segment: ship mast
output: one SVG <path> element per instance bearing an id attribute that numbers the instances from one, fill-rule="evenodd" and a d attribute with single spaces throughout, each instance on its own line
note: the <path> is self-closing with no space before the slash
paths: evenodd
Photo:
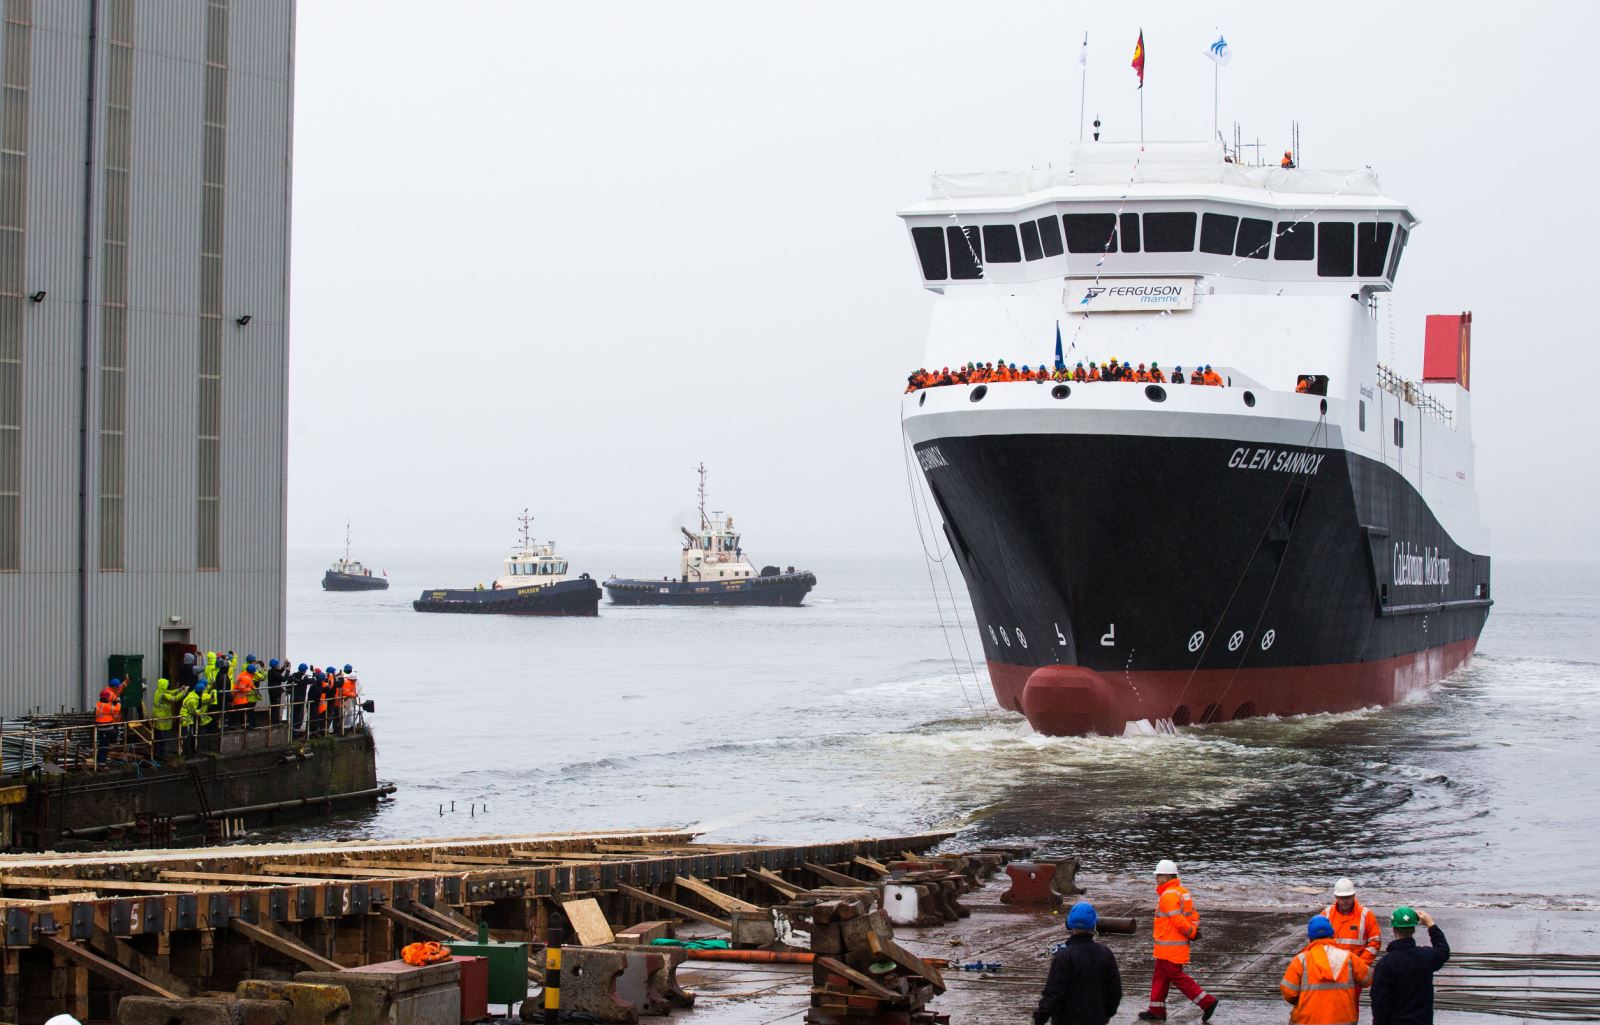
<path id="1" fill-rule="evenodd" d="M 350 559 L 351 545 L 351 523 L 347 519 L 346 542 L 344 557 L 344 562 L 349 563 Z"/>
<path id="2" fill-rule="evenodd" d="M 533 518 L 530 514 L 528 508 L 525 507 L 518 519 L 520 526 L 521 550 L 525 552 L 531 550 L 531 525 Z"/>
<path id="3" fill-rule="evenodd" d="M 701 530 L 709 529 L 709 522 L 706 513 L 706 488 L 705 483 L 706 471 L 703 461 L 696 467 L 699 479 L 697 492 Z"/>

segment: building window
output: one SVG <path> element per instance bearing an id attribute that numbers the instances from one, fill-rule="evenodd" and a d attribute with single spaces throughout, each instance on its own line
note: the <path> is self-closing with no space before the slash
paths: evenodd
<path id="1" fill-rule="evenodd" d="M 1264 260 L 1268 259 L 1272 236 L 1272 225 L 1270 221 L 1246 217 L 1240 220 L 1234 251 L 1235 256 Z"/>
<path id="2" fill-rule="evenodd" d="M 0 41 L 4 55 L 0 97 L 0 573 L 22 569 L 22 493 L 24 325 L 28 310 L 25 258 L 30 95 L 32 63 L 31 5 L 14 1 L 4 4 L 4 23 L 0 27 Z"/>
<path id="3" fill-rule="evenodd" d="M 1310 223 L 1278 222 L 1276 243 L 1273 255 L 1276 260 L 1297 261 L 1308 261 L 1314 258 L 1315 248 L 1314 225 Z"/>
<path id="4" fill-rule="evenodd" d="M 1068 251 L 1072 253 L 1097 253 L 1117 251 L 1117 215 L 1109 214 L 1069 214 L 1063 216 Z"/>
<path id="5" fill-rule="evenodd" d="M 911 231 L 924 278 L 928 280 L 944 280 L 948 277 L 943 234 L 939 227 L 913 227 Z"/>
<path id="6" fill-rule="evenodd" d="M 109 43 L 107 55 L 106 129 L 103 153 L 104 207 L 101 272 L 102 292 L 99 381 L 100 401 L 98 501 L 99 529 L 98 566 L 103 572 L 125 569 L 125 522 L 126 508 L 128 277 L 134 52 L 132 0 L 109 0 L 106 10 Z"/>
<path id="7" fill-rule="evenodd" d="M 221 569 L 221 471 L 223 291 L 228 77 L 228 0 L 208 0 L 206 11 L 206 65 L 204 78 L 200 263 L 198 269 L 200 304 L 197 395 L 196 561 L 199 569 Z"/>
<path id="8" fill-rule="evenodd" d="M 1355 231 L 1353 222 L 1324 221 L 1317 225 L 1317 268 L 1319 277 L 1351 277 L 1354 272 L 1354 253 Z"/>
<path id="9" fill-rule="evenodd" d="M 982 228 L 985 258 L 987 263 L 1010 263 L 1021 262 L 1022 257 L 1015 226 L 1008 224 L 986 225 Z"/>
<path id="10" fill-rule="evenodd" d="M 1143 240 L 1145 252 L 1190 252 L 1194 250 L 1198 216 L 1193 212 L 1165 212 L 1161 213 L 1147 213 L 1143 215 Z"/>
<path id="11" fill-rule="evenodd" d="M 1404 443 L 1403 421 L 1399 418 L 1395 418 L 1393 422 L 1394 444 L 1398 447 L 1403 447 Z"/>
<path id="12" fill-rule="evenodd" d="M 1364 400 L 1358 400 L 1358 429 L 1364 432 L 1366 429 L 1366 406 Z"/>
<path id="13" fill-rule="evenodd" d="M 1202 216 L 1199 248 L 1201 252 L 1217 255 L 1230 256 L 1234 253 L 1236 236 L 1238 232 L 1239 218 L 1235 216 L 1207 212 Z"/>

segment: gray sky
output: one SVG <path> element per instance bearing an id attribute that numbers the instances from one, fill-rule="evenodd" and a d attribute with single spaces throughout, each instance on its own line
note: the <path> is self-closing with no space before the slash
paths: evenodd
<path id="1" fill-rule="evenodd" d="M 1419 373 L 1423 314 L 1473 309 L 1478 490 L 1497 554 L 1598 555 L 1593 411 L 1600 378 L 1590 315 L 1600 220 L 1589 172 L 1597 163 L 1592 4 L 1321 4 L 816 3 L 783 11 L 750 3 L 604 4 L 319 0 L 299 4 L 292 315 L 290 545 L 337 547 L 348 515 L 360 549 L 508 544 L 522 506 L 580 562 L 583 548 L 650 547 L 670 553 L 692 505 L 695 462 L 708 463 L 713 506 L 734 512 L 760 562 L 805 548 L 915 548 L 897 418 L 904 375 L 920 361 L 929 305 L 895 209 L 925 197 L 929 172 L 1014 169 L 1060 161 L 1078 129 L 1077 46 L 1089 32 L 1088 117 L 1101 116 L 1107 139 L 1138 138 L 1138 95 L 1129 61 L 1141 25 L 1147 42 L 1146 138 L 1202 139 L 1211 131 L 1212 65 L 1202 52 L 1220 26 L 1235 54 L 1221 75 L 1222 120 L 1279 153 L 1298 119 L 1306 167 L 1372 167 L 1420 218 L 1399 281 L 1398 367 Z"/>

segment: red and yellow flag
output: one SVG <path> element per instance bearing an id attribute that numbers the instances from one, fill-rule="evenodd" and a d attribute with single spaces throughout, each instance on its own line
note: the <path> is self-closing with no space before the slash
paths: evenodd
<path id="1" fill-rule="evenodd" d="M 1139 84 L 1138 88 L 1142 89 L 1144 78 L 1145 50 L 1141 28 L 1131 63 L 1131 67 L 1135 70 L 1138 76 Z"/>

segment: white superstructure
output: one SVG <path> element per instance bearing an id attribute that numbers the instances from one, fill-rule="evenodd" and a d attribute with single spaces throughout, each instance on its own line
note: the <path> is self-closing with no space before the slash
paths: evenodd
<path id="1" fill-rule="evenodd" d="M 700 526 L 698 532 L 680 527 L 685 539 L 681 559 L 681 580 L 689 582 L 742 579 L 756 576 L 758 572 L 742 551 L 740 535 L 735 532 L 732 518 L 719 511 L 707 512 L 705 502 L 705 468 L 703 463 L 696 468 L 699 475 L 698 500 Z"/>
<path id="2" fill-rule="evenodd" d="M 554 541 L 539 542 L 534 539 L 531 532 L 533 518 L 525 508 L 518 520 L 520 526 L 518 547 L 503 561 L 504 572 L 494 580 L 493 589 L 515 589 L 552 584 L 565 580 L 568 570 L 568 562 L 556 555 Z"/>

